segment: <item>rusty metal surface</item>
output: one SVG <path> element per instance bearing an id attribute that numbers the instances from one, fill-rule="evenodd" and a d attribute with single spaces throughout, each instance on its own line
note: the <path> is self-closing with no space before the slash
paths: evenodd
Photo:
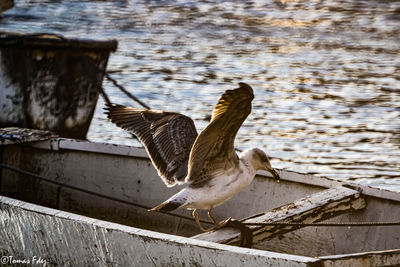
<path id="1" fill-rule="evenodd" d="M 32 37 L 11 39 L 0 35 L 0 104 L 2 112 L 0 116 L 0 127 L 15 126 L 55 131 L 61 136 L 81 139 L 85 138 L 94 112 L 107 63 L 110 52 L 116 49 L 114 42 L 107 43 L 71 40 L 56 37 L 52 38 L 48 37 L 44 38 Z"/>

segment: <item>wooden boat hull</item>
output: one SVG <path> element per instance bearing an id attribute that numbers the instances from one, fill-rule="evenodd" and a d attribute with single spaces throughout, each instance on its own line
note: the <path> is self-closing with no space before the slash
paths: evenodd
<path id="1" fill-rule="evenodd" d="M 23 169 L 53 180 L 56 184 L 3 168 L 1 182 L 1 200 L 3 229 L 0 233 L 0 239 L 8 238 L 9 242 L 1 245 L 0 250 L 15 255 L 42 255 L 53 261 L 62 263 L 86 260 L 85 265 L 91 265 L 91 262 L 112 263 L 116 265 L 143 264 L 166 265 L 222 265 L 289 266 L 342 266 L 389 265 L 400 264 L 400 235 L 399 226 L 372 227 L 307 227 L 255 244 L 253 250 L 188 238 L 200 233 L 194 221 L 147 211 L 146 207 L 153 207 L 175 193 L 180 188 L 165 188 L 143 149 L 109 144 L 101 144 L 61 138 L 52 138 L 46 141 L 2 146 L 3 164 Z M 260 173 L 251 185 L 231 200 L 214 211 L 219 220 L 232 216 L 239 219 L 264 212 L 325 190 L 343 185 L 338 181 L 280 170 L 282 181 L 276 184 L 266 173 Z M 344 222 L 391 221 L 400 219 L 400 193 L 363 186 L 359 186 L 366 205 L 360 209 L 343 213 L 327 221 Z M 179 210 L 177 214 L 190 216 L 189 211 Z M 22 237 L 15 229 L 22 229 L 27 235 Z M 126 202 L 116 201 L 101 195 L 119 199 Z M 137 203 L 145 207 L 136 207 L 131 203 Z M 42 242 L 32 242 L 41 236 Z M 48 249 L 49 245 L 57 249 Z"/>
<path id="2" fill-rule="evenodd" d="M 0 127 L 13 126 L 25 127 L 53 131 L 57 132 L 60 136 L 84 139 L 89 128 L 97 101 L 110 52 L 116 50 L 117 41 L 74 40 L 55 35 L 39 35 L 0 33 L 0 106 L 2 107 L 0 115 Z"/>

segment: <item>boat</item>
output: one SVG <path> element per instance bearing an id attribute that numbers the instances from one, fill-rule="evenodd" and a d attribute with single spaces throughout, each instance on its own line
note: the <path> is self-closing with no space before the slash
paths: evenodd
<path id="1" fill-rule="evenodd" d="M 1 185 L 0 204 L 0 254 L 2 262 L 29 260 L 41 260 L 49 266 L 55 265 L 80 266 L 315 266 L 395 266 L 400 264 L 400 193 L 360 184 L 282 170 L 278 170 L 281 180 L 277 182 L 266 172 L 259 172 L 251 185 L 214 211 L 217 219 L 236 218 L 252 233 L 251 246 L 241 247 L 245 232 L 233 227 L 227 227 L 202 234 L 187 210 L 176 210 L 173 214 L 147 211 L 178 191 L 180 188 L 166 188 L 143 148 L 105 143 L 97 143 L 75 139 L 63 138 L 46 131 L 16 128 L 1 128 L 0 133 L 0 181 Z"/>
<path id="2" fill-rule="evenodd" d="M 1 13 L 4 13 L 2 12 L 6 11 L 14 6 L 14 1 L 12 0 L 2 0 L 0 3 L 0 22 L 1 20 Z"/>
<path id="3" fill-rule="evenodd" d="M 64 137 L 84 139 L 88 131 L 93 115 L 99 94 L 102 90 L 102 83 L 110 53 L 117 49 L 117 40 L 106 40 L 74 39 L 51 33 L 38 33 L 28 34 L 5 32 L 0 32 L 0 104 L 1 108 L 0 119 L 0 127 L 16 126 L 53 131 Z"/>

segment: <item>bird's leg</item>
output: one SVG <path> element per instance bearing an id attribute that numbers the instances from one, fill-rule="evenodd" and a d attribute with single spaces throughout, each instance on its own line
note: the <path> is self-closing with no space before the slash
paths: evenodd
<path id="1" fill-rule="evenodd" d="M 215 226 L 213 229 L 214 230 L 218 229 L 226 225 L 231 218 L 231 217 L 227 219 L 220 222 L 217 222 L 214 217 L 212 213 L 213 209 L 211 209 L 208 211 L 208 215 L 209 217 L 213 222 Z"/>
<path id="2" fill-rule="evenodd" d="M 197 209 L 194 209 L 192 215 L 195 219 L 195 220 L 201 231 L 206 232 L 211 230 L 213 229 L 204 229 L 201 224 L 199 220 Z"/>
<path id="3" fill-rule="evenodd" d="M 210 209 L 208 212 L 208 216 L 213 222 L 216 227 L 220 227 L 218 226 L 220 225 L 219 222 L 216 221 L 212 213 L 213 209 Z"/>
<path id="4" fill-rule="evenodd" d="M 212 209 L 209 210 L 208 213 L 209 218 L 212 220 L 215 226 L 211 228 L 207 229 L 203 228 L 200 222 L 198 214 L 197 209 L 194 209 L 192 215 L 194 218 L 201 231 L 206 232 L 219 229 L 220 228 L 226 225 L 231 218 L 228 219 L 223 221 L 219 222 L 216 221 L 212 214 Z"/>

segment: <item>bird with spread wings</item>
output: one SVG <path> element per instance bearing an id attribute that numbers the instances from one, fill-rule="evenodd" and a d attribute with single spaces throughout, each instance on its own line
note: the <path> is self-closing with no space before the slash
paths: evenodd
<path id="1" fill-rule="evenodd" d="M 144 146 L 160 176 L 168 187 L 178 184 L 186 184 L 187 186 L 167 200 L 150 210 L 171 211 L 179 207 L 193 210 L 193 216 L 202 231 L 208 231 L 201 226 L 198 215 L 197 209 L 208 210 L 208 215 L 215 225 L 213 229 L 221 227 L 224 223 L 216 221 L 212 213 L 213 208 L 222 204 L 238 193 L 252 182 L 257 170 L 265 170 L 271 173 L 274 179 L 279 179 L 279 175 L 271 166 L 268 156 L 260 149 L 256 148 L 248 149 L 237 155 L 234 148 L 234 141 L 237 133 L 242 124 L 251 111 L 251 103 L 254 97 L 252 88 L 244 83 L 239 83 L 239 88 L 232 90 L 227 90 L 220 98 L 213 111 L 211 120 L 207 127 L 199 134 L 198 134 L 192 119 L 179 113 L 135 108 L 113 104 L 106 107 L 106 113 L 109 119 L 118 126 L 134 134 Z"/>

